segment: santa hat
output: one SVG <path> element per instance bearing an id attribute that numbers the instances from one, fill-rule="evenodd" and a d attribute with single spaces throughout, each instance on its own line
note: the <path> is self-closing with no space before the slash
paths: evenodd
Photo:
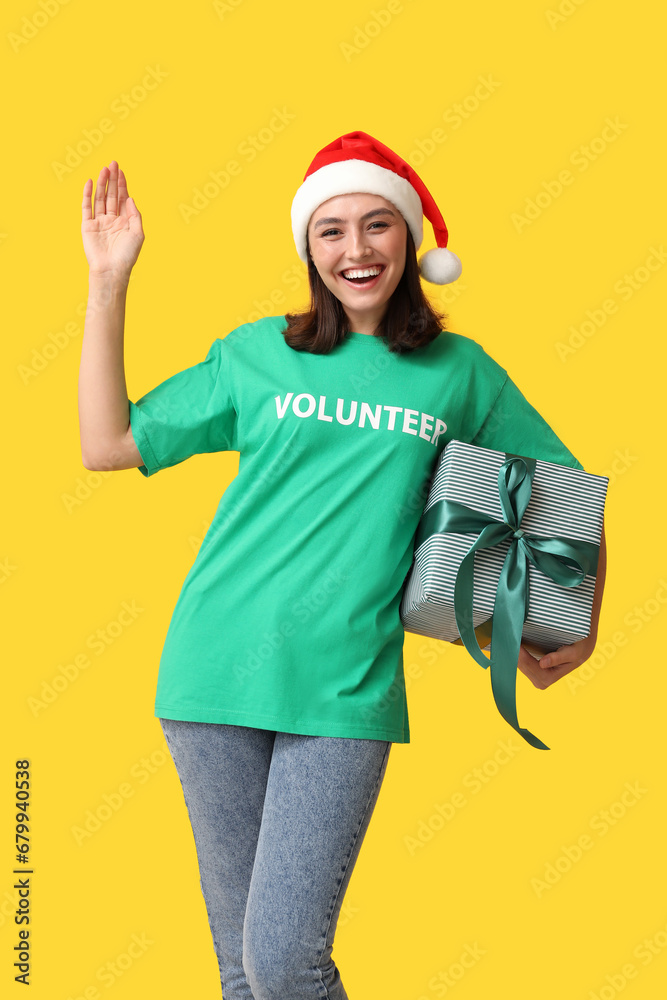
<path id="1" fill-rule="evenodd" d="M 443 285 L 455 281 L 462 272 L 461 260 L 447 248 L 448 232 L 441 213 L 423 182 L 409 164 L 386 146 L 363 131 L 354 131 L 339 137 L 318 152 L 311 163 L 293 200 L 291 214 L 293 234 L 299 257 L 307 263 L 307 229 L 310 218 L 319 205 L 333 197 L 351 193 L 372 193 L 383 197 L 398 208 L 409 227 L 416 249 L 421 245 L 423 237 L 423 215 L 433 225 L 437 248 L 425 252 L 419 260 L 420 275 L 428 282 Z"/>

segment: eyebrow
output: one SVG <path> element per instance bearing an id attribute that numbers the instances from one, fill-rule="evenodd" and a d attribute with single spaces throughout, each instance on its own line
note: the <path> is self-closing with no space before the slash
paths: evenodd
<path id="1" fill-rule="evenodd" d="M 343 223 L 347 220 L 335 217 L 326 217 L 318 220 L 314 225 L 314 230 L 321 226 L 338 223 Z M 386 214 L 394 216 L 394 212 L 387 208 L 379 208 L 368 212 L 361 217 L 361 221 L 382 214 Z"/>

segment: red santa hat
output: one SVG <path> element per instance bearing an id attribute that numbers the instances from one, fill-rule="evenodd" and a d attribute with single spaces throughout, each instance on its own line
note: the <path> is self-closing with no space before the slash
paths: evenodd
<path id="1" fill-rule="evenodd" d="M 424 253 L 419 260 L 420 275 L 428 282 L 443 285 L 455 281 L 462 272 L 461 260 L 447 248 L 448 231 L 438 207 L 423 182 L 408 163 L 386 146 L 363 131 L 354 131 L 339 137 L 318 152 L 311 163 L 293 200 L 291 210 L 292 228 L 298 256 L 307 263 L 307 228 L 313 212 L 324 202 L 336 196 L 352 193 L 366 193 L 377 194 L 394 204 L 404 218 L 410 230 L 416 249 L 421 245 L 423 237 L 423 215 L 433 225 L 437 247 Z"/>

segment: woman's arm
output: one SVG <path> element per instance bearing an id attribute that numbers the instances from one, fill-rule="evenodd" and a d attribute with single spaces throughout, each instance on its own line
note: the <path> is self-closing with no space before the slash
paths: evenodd
<path id="1" fill-rule="evenodd" d="M 89 292 L 79 373 L 78 398 L 82 460 L 85 468 L 103 471 L 136 467 L 144 464 L 131 433 L 124 365 L 124 326 L 127 291 L 131 270 L 138 256 L 144 238 L 139 211 L 128 195 L 125 178 L 116 161 L 112 161 L 110 168 L 103 167 L 97 181 L 94 220 L 91 205 L 92 180 L 88 179 L 84 187 L 82 210 L 82 235 L 89 266 Z"/>
<path id="2" fill-rule="evenodd" d="M 591 628 L 588 636 L 570 645 L 562 646 L 556 650 L 545 655 L 539 660 L 532 656 L 522 644 L 520 648 L 518 667 L 538 688 L 543 689 L 578 667 L 590 657 L 594 651 L 597 640 L 599 619 L 606 576 L 606 541 L 603 521 L 594 596 L 591 614 Z"/>
<path id="3" fill-rule="evenodd" d="M 90 272 L 89 291 L 79 373 L 78 400 L 82 462 L 87 469 L 104 471 L 135 467 L 142 464 L 142 459 L 132 436 L 129 424 L 129 407 L 124 368 L 124 324 L 126 299 L 129 276 Z"/>

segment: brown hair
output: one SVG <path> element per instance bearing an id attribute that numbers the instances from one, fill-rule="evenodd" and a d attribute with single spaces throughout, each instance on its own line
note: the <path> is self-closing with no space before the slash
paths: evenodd
<path id="1" fill-rule="evenodd" d="M 429 344 L 444 330 L 447 314 L 436 311 L 424 294 L 421 284 L 415 246 L 409 228 L 407 230 L 406 261 L 404 271 L 394 292 L 389 300 L 385 314 L 374 333 L 383 338 L 392 353 L 405 353 Z M 341 303 L 323 282 L 309 253 L 308 258 L 308 273 L 311 300 L 309 310 L 299 313 L 286 313 L 287 326 L 283 332 L 286 343 L 293 349 L 317 354 L 330 352 L 350 330 L 350 324 Z"/>

